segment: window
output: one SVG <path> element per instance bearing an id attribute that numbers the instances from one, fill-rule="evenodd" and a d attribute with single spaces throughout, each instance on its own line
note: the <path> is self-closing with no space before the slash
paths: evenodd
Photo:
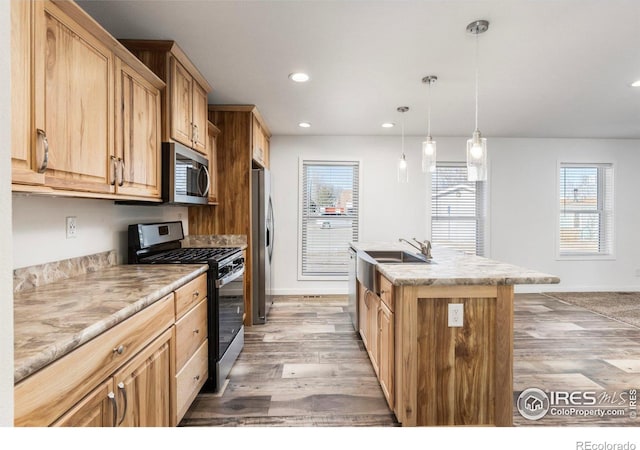
<path id="1" fill-rule="evenodd" d="M 350 242 L 358 240 L 359 188 L 359 163 L 351 161 L 347 162 L 335 161 L 302 161 L 301 170 L 300 203 L 300 245 L 299 278 L 304 279 L 319 277 L 340 279 L 348 275 L 349 257 L 348 250 Z"/>
<path id="2" fill-rule="evenodd" d="M 455 163 L 438 163 L 432 177 L 431 243 L 451 247 L 472 254 L 483 256 L 485 252 L 484 238 L 485 220 L 485 182 L 475 181 L 467 181 L 467 168 L 465 164 Z"/>
<path id="3" fill-rule="evenodd" d="M 609 256 L 613 254 L 613 168 L 611 164 L 582 164 L 560 163 L 559 195 L 559 256 L 573 257 L 592 256 Z"/>

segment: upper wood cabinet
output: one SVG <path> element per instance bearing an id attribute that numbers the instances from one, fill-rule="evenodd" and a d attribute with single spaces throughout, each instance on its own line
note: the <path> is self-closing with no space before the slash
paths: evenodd
<path id="1" fill-rule="evenodd" d="M 157 100 L 165 84 L 73 2 L 44 0 L 35 2 L 11 1 L 12 33 L 12 71 L 14 83 L 12 90 L 12 175 L 12 190 L 88 197 L 121 199 L 126 198 L 159 200 L 159 112 L 147 104 Z M 149 95 L 143 107 L 136 84 L 143 85 Z M 120 77 L 124 70 L 134 82 L 128 84 Z"/>
<path id="2" fill-rule="evenodd" d="M 38 153 L 35 146 L 35 137 L 32 133 L 33 128 L 31 110 L 28 106 L 31 102 L 31 88 L 33 81 L 31 59 L 33 42 L 32 27 L 32 22 L 34 3 L 25 1 L 12 1 L 10 5 L 11 12 L 11 120 L 12 146 L 11 150 L 12 158 L 12 182 L 39 185 L 44 185 L 44 176 L 43 171 L 44 159 L 43 142 L 39 142 Z"/>
<path id="3" fill-rule="evenodd" d="M 209 163 L 210 185 L 208 196 L 210 206 L 218 204 L 218 185 L 217 162 L 217 140 L 221 130 L 212 123 L 208 121 L 208 135 Z"/>
<path id="4" fill-rule="evenodd" d="M 207 155 L 207 95 L 212 89 L 207 81 L 180 48 L 175 41 L 159 40 L 135 40 L 125 39 L 120 41 L 125 46 L 166 83 L 167 88 L 162 103 L 162 131 L 163 141 L 176 141 Z"/>
<path id="5" fill-rule="evenodd" d="M 253 160 L 261 166 L 267 168 L 269 167 L 269 151 L 270 135 L 258 114 L 253 116 L 252 143 L 252 154 Z"/>
<path id="6" fill-rule="evenodd" d="M 136 196 L 161 198 L 161 167 L 160 160 L 161 140 L 160 136 L 161 120 L 161 91 L 121 60 L 116 58 L 116 102 L 116 154 L 115 161 L 117 193 Z"/>

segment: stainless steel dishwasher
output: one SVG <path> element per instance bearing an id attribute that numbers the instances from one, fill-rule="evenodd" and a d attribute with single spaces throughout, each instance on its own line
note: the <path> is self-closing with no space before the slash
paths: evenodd
<path id="1" fill-rule="evenodd" d="M 358 332 L 358 316 L 357 293 L 357 252 L 351 247 L 349 247 L 349 255 L 350 261 L 349 261 L 348 284 L 348 312 L 351 318 L 355 331 Z"/>

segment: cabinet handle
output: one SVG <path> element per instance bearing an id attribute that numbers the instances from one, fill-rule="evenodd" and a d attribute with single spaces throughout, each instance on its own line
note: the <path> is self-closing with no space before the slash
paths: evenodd
<path id="1" fill-rule="evenodd" d="M 124 345 L 121 345 L 113 349 L 113 353 L 117 353 L 118 355 L 122 355 L 124 351 Z"/>
<path id="2" fill-rule="evenodd" d="M 193 332 L 195 334 L 199 334 L 199 329 L 194 329 Z"/>
<path id="3" fill-rule="evenodd" d="M 198 142 L 199 138 L 199 131 L 198 126 L 197 124 L 193 124 L 193 138 L 194 142 Z"/>
<path id="4" fill-rule="evenodd" d="M 125 386 L 123 382 L 119 382 L 121 383 L 118 383 L 117 387 L 122 391 L 124 400 L 124 410 L 122 416 L 122 417 L 118 423 L 118 426 L 122 424 L 125 418 L 127 412 L 128 406 L 128 401 L 127 394 Z"/>
<path id="5" fill-rule="evenodd" d="M 122 158 L 118 158 L 118 162 L 120 167 L 120 181 L 118 182 L 118 186 L 122 187 L 124 183 L 125 168 L 125 164 L 123 159 Z"/>
<path id="6" fill-rule="evenodd" d="M 118 414 L 117 411 L 117 403 L 116 401 L 114 392 L 108 392 L 108 397 L 113 407 L 113 427 L 116 427 Z"/>
<path id="7" fill-rule="evenodd" d="M 195 377 L 194 375 L 194 381 L 199 381 L 200 377 L 200 375 L 196 375 Z"/>
<path id="8" fill-rule="evenodd" d="M 42 137 L 43 146 L 44 150 L 43 160 L 41 165 L 38 169 L 38 173 L 44 173 L 47 168 L 48 165 L 49 147 L 47 136 L 45 131 L 41 129 L 37 129 L 37 134 Z"/>
<path id="9" fill-rule="evenodd" d="M 195 298 L 199 297 L 200 294 L 199 291 L 198 292 L 197 290 L 193 292 L 193 298 Z"/>
<path id="10" fill-rule="evenodd" d="M 114 186 L 115 186 L 116 182 L 117 172 L 117 158 L 111 154 L 110 159 L 111 157 L 112 167 L 112 175 L 110 184 Z"/>

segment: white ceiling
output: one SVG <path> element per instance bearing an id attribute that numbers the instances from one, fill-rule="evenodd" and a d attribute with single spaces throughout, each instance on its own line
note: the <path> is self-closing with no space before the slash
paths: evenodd
<path id="1" fill-rule="evenodd" d="M 404 118 L 406 135 L 426 134 L 427 86 L 420 81 L 424 75 L 437 75 L 439 80 L 432 88 L 432 136 L 469 136 L 474 128 L 474 71 L 475 37 L 465 32 L 467 24 L 477 19 L 490 20 L 489 32 L 479 36 L 480 104 L 480 129 L 485 137 L 537 137 L 640 138 L 640 88 L 631 88 L 629 83 L 640 78 L 640 0 L 485 0 L 359 1 L 334 0 L 256 1 L 81 0 L 77 2 L 117 38 L 175 39 L 213 86 L 209 103 L 256 104 L 273 134 L 356 135 L 399 134 L 400 126 L 387 131 L 379 126 L 385 121 L 402 122 L 397 106 L 410 106 Z M 308 71 L 312 81 L 297 85 L 286 78 L 293 71 Z M 311 129 L 299 129 L 297 122 L 311 121 Z"/>

